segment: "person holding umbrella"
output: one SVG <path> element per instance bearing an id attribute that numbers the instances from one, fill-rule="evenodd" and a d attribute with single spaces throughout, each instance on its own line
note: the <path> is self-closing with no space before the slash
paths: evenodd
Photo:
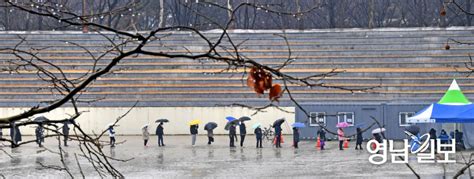
<path id="1" fill-rule="evenodd" d="M 262 145 L 262 137 L 263 139 L 262 129 L 260 128 L 260 124 L 258 123 L 254 125 L 253 128 L 255 128 L 254 133 L 256 137 L 256 148 L 263 148 Z"/>
<path id="2" fill-rule="evenodd" d="M 227 116 L 226 119 L 228 122 L 228 123 L 233 121 L 235 121 L 233 120 L 238 121 L 238 119 L 231 116 Z M 236 135 L 235 138 L 234 138 L 237 143 L 238 141 L 238 139 Z M 228 130 L 227 128 L 226 130 Z M 230 128 L 230 125 L 229 126 Z"/>
<path id="3" fill-rule="evenodd" d="M 148 124 L 147 124 L 143 126 L 142 129 L 142 136 L 144 141 L 144 145 L 146 148 L 147 144 L 147 143 L 149 139 L 150 134 L 148 130 Z"/>
<path id="4" fill-rule="evenodd" d="M 318 134 L 320 139 L 320 150 L 324 150 L 325 143 L 326 137 L 325 135 L 326 133 L 323 127 L 321 127 L 319 131 L 318 130 Z"/>
<path id="5" fill-rule="evenodd" d="M 208 145 L 211 145 L 212 142 L 214 142 L 213 133 L 213 128 L 214 130 L 217 126 L 217 123 L 213 122 L 211 122 L 207 123 L 204 127 L 204 128 L 207 132 L 208 138 Z"/>
<path id="6" fill-rule="evenodd" d="M 167 119 L 159 119 L 155 121 L 155 123 L 159 123 L 159 124 L 156 129 L 155 132 L 155 133 L 158 137 L 158 145 L 159 147 L 164 146 L 165 146 L 163 140 L 164 131 L 163 124 L 169 122 L 169 120 Z"/>
<path id="7" fill-rule="evenodd" d="M 156 129 L 156 132 L 155 130 L 157 137 L 158 135 L 158 145 L 159 147 L 164 146 L 165 146 L 163 140 L 164 130 L 163 126 L 163 122 L 160 122 Z"/>
<path id="8" fill-rule="evenodd" d="M 16 122 L 11 122 L 10 125 L 11 126 L 10 130 L 10 134 L 12 142 L 12 148 L 18 147 L 18 144 L 21 140 L 22 142 L 21 133 L 18 126 L 14 123 Z"/>
<path id="9" fill-rule="evenodd" d="M 36 127 L 35 132 L 36 142 L 40 148 L 41 146 L 42 148 L 42 142 L 44 142 L 43 134 L 44 132 L 43 126 L 40 124 Z"/>
<path id="10" fill-rule="evenodd" d="M 297 127 L 293 127 L 293 144 L 294 148 L 298 148 L 299 136 L 299 131 Z"/>
<path id="11" fill-rule="evenodd" d="M 246 131 L 246 127 L 244 122 L 243 119 L 240 123 L 239 127 L 240 131 L 240 138 L 241 136 L 240 146 L 243 147 L 244 139 L 245 141 Z"/>
<path id="12" fill-rule="evenodd" d="M 344 131 L 343 131 L 342 127 L 339 127 L 337 131 L 339 143 L 339 149 L 342 150 L 343 150 L 344 135 Z"/>
<path id="13" fill-rule="evenodd" d="M 298 148 L 298 143 L 300 139 L 299 129 L 297 128 L 301 128 L 305 127 L 305 124 L 300 122 L 296 122 L 292 124 L 293 128 L 293 146 L 296 148 Z"/>
<path id="14" fill-rule="evenodd" d="M 372 131 L 372 132 L 374 135 L 375 140 L 380 143 L 383 143 L 383 136 L 386 129 L 384 128 L 377 128 L 373 130 Z"/>
<path id="15" fill-rule="evenodd" d="M 236 133 L 236 126 L 233 122 L 229 128 L 229 133 L 230 143 L 230 147 L 235 147 L 234 142 L 234 138 L 237 138 Z"/>
<path id="16" fill-rule="evenodd" d="M 363 139 L 362 135 L 362 131 L 361 128 L 357 127 L 359 128 L 356 128 L 357 133 L 356 138 L 356 145 L 355 150 L 363 150 L 362 145 Z"/>
<path id="17" fill-rule="evenodd" d="M 68 125 L 69 121 L 65 121 L 63 124 L 62 130 L 64 139 L 64 146 L 68 146 L 67 143 L 68 138 L 69 134 L 69 129 Z"/>
<path id="18" fill-rule="evenodd" d="M 343 128 L 347 127 L 350 125 L 346 122 L 339 122 L 341 123 L 337 123 L 336 127 L 338 128 L 337 132 L 339 143 L 339 149 L 342 150 L 343 150 L 343 144 L 345 139 L 344 134 Z"/>
<path id="19" fill-rule="evenodd" d="M 275 144 L 276 148 L 281 148 L 282 129 L 281 127 L 282 123 L 286 120 L 283 118 L 276 120 L 273 124 L 274 129 L 275 127 Z"/>
<path id="20" fill-rule="evenodd" d="M 109 134 L 110 142 L 111 147 L 115 147 L 115 140 L 116 142 L 115 137 L 115 132 L 113 128 L 113 123 L 111 126 L 110 124 L 108 130 Z"/>
<path id="21" fill-rule="evenodd" d="M 44 142 L 44 133 L 43 122 L 50 120 L 43 116 L 38 116 L 40 117 L 36 117 L 33 121 L 38 123 L 38 125 L 36 129 L 35 128 L 36 143 L 40 146 L 38 147 L 42 147 L 42 142 Z"/>
<path id="22" fill-rule="evenodd" d="M 196 141 L 196 138 L 198 134 L 199 123 L 201 123 L 201 121 L 196 119 L 197 120 L 191 120 L 193 121 L 189 122 L 190 127 L 190 131 L 192 138 L 192 146 L 194 146 Z"/>

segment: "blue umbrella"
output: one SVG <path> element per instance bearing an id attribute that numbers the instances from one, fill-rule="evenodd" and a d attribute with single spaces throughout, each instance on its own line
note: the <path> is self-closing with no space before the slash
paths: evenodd
<path id="1" fill-rule="evenodd" d="M 226 119 L 226 120 L 230 121 L 237 120 L 237 119 L 231 116 L 227 116 Z"/>
<path id="2" fill-rule="evenodd" d="M 298 128 L 302 128 L 306 127 L 304 123 L 298 122 L 296 122 L 292 124 L 292 126 Z"/>

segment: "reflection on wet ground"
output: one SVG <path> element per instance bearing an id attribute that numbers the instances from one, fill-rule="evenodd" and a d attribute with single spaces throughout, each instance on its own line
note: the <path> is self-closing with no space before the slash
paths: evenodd
<path id="1" fill-rule="evenodd" d="M 373 165 L 368 162 L 369 155 L 366 151 L 354 150 L 351 144 L 349 149 L 338 151 L 336 142 L 327 142 L 326 151 L 316 150 L 314 141 L 301 141 L 299 149 L 291 148 L 290 142 L 283 144 L 283 148 L 273 148 L 270 143 L 264 143 L 264 148 L 255 148 L 255 141 L 253 136 L 248 136 L 244 147 L 228 148 L 228 136 L 217 136 L 215 142 L 211 145 L 207 145 L 206 136 L 198 136 L 197 146 L 190 146 L 188 136 L 166 136 L 167 147 L 158 147 L 156 143 L 150 143 L 148 147 L 143 147 L 143 142 L 139 136 L 117 136 L 117 141 L 127 140 L 124 144 L 120 144 L 113 148 L 104 148 L 107 154 L 114 158 L 125 159 L 134 158 L 129 162 L 111 161 L 126 177 L 154 178 L 211 177 L 215 178 L 230 177 L 281 177 L 285 178 L 296 177 L 306 178 L 323 177 L 372 177 L 377 178 L 390 176 L 399 178 L 414 177 L 405 165 L 388 163 L 380 166 Z M 69 177 L 65 172 L 50 170 L 39 170 L 39 163 L 50 165 L 56 165 L 60 164 L 59 158 L 50 152 L 57 152 L 57 141 L 51 139 L 46 141 L 45 148 L 39 148 L 33 144 L 13 149 L 2 147 L 12 158 L 0 151 L 0 173 L 8 177 Z M 410 162 L 423 177 L 442 177 L 443 167 L 439 164 L 418 164 L 415 157 L 411 157 Z M 70 146 L 63 149 L 68 152 L 64 156 L 66 163 L 74 170 L 74 174 L 80 176 L 78 172 L 74 153 L 80 152 L 76 143 L 71 142 Z M 97 173 L 91 168 L 86 160 L 81 157 L 80 164 L 88 177 L 97 177 Z M 452 176 L 463 165 L 459 164 L 448 164 L 446 168 L 448 176 Z M 462 160 L 458 155 L 458 160 Z"/>

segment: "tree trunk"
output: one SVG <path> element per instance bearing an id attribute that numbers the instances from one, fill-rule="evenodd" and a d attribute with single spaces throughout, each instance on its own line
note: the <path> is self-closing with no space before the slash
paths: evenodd
<path id="1" fill-rule="evenodd" d="M 4 27 L 5 29 L 3 30 L 8 31 L 10 29 L 9 26 L 9 8 L 7 7 L 5 8 L 4 9 Z"/>
<path id="2" fill-rule="evenodd" d="M 232 0 L 227 0 L 228 16 L 229 21 L 233 20 L 232 19 L 233 8 L 232 5 Z M 232 23 L 229 25 L 229 29 L 232 29 L 232 27 L 234 23 Z"/>
<path id="3" fill-rule="evenodd" d="M 467 12 L 471 12 L 471 0 L 466 0 L 466 10 Z M 466 26 L 471 26 L 471 15 L 466 14 Z"/>
<path id="4" fill-rule="evenodd" d="M 368 28 L 374 28 L 374 18 L 375 2 L 374 0 L 370 0 L 368 1 L 369 5 L 368 20 Z"/>
<path id="5" fill-rule="evenodd" d="M 164 0 L 159 0 L 160 9 L 159 20 L 159 28 L 163 28 L 165 26 L 164 19 Z"/>
<path id="6" fill-rule="evenodd" d="M 334 28 L 336 27 L 335 22 L 335 3 L 334 1 L 336 0 L 328 0 L 328 14 L 329 28 Z"/>
<path id="7" fill-rule="evenodd" d="M 86 0 L 83 0 L 82 3 L 82 16 L 86 16 L 87 14 L 87 10 L 85 9 L 87 9 L 86 5 L 87 7 L 87 3 Z M 87 26 L 85 25 L 83 25 L 82 30 L 83 33 L 88 33 L 88 31 L 89 31 Z M 86 21 L 82 22 L 85 23 L 85 22 Z"/>

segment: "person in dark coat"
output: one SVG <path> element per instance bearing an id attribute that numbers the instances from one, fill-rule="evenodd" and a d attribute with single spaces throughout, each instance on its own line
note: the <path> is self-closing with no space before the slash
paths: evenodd
<path id="1" fill-rule="evenodd" d="M 458 147 L 461 149 L 465 149 L 463 138 L 463 132 L 460 132 L 460 131 L 456 129 L 454 133 L 455 143 L 456 141 L 456 147 L 460 146 Z"/>
<path id="2" fill-rule="evenodd" d="M 254 133 L 256 137 L 256 147 L 259 148 L 263 148 L 262 145 L 262 137 L 263 139 L 262 129 L 259 127 L 257 127 L 254 131 Z"/>
<path id="3" fill-rule="evenodd" d="M 293 128 L 293 144 L 294 148 L 298 148 L 299 137 L 300 137 L 298 128 L 294 127 Z"/>
<path id="4" fill-rule="evenodd" d="M 382 144 L 383 142 L 381 133 L 376 133 L 372 135 L 374 136 L 374 138 L 378 143 Z"/>
<path id="5" fill-rule="evenodd" d="M 231 147 L 235 147 L 234 142 L 234 138 L 236 138 L 236 128 L 235 124 L 232 124 L 229 128 L 229 134 L 230 144 L 229 146 Z"/>
<path id="6" fill-rule="evenodd" d="M 434 140 L 434 149 L 436 152 L 437 148 L 437 140 L 436 142 L 437 137 L 436 130 L 433 128 L 431 128 L 429 132 L 430 138 L 430 139 Z"/>
<path id="7" fill-rule="evenodd" d="M 276 147 L 277 148 L 281 148 L 281 134 L 282 130 L 280 125 L 278 125 L 273 128 L 275 128 L 275 132 L 276 144 L 275 143 Z"/>
<path id="8" fill-rule="evenodd" d="M 194 146 L 196 141 L 196 139 L 198 132 L 198 127 L 200 127 L 196 124 L 197 125 L 191 125 L 190 128 L 190 132 L 192 136 L 192 146 Z"/>
<path id="9" fill-rule="evenodd" d="M 14 122 L 11 122 L 10 125 L 11 126 L 10 129 L 10 134 L 12 142 L 12 146 L 10 147 L 14 148 L 17 147 L 19 142 L 22 140 L 20 131 L 19 129 Z"/>
<path id="10" fill-rule="evenodd" d="M 241 136 L 240 146 L 243 147 L 243 144 L 245 139 L 246 133 L 246 127 L 244 123 L 244 121 L 241 121 L 239 128 L 240 130 L 240 138 Z"/>
<path id="11" fill-rule="evenodd" d="M 164 146 L 165 146 L 163 139 L 164 132 L 163 123 L 164 122 L 160 122 L 156 129 L 156 134 L 158 137 L 158 145 L 159 147 Z"/>
<path id="12" fill-rule="evenodd" d="M 18 144 L 21 140 L 22 142 L 22 136 L 20 130 L 18 126 L 15 126 L 15 136 L 16 144 Z"/>
<path id="13" fill-rule="evenodd" d="M 362 131 L 361 128 L 358 127 L 356 130 L 357 131 L 356 140 L 356 145 L 355 149 L 357 150 L 361 149 L 359 150 L 363 150 L 362 145 L 363 139 L 362 135 Z"/>
<path id="14" fill-rule="evenodd" d="M 326 135 L 325 137 L 326 132 L 325 132 L 324 128 L 320 128 L 320 131 L 319 129 L 318 133 L 320 140 L 320 150 L 324 150 L 325 143 L 326 139 Z"/>
<path id="15" fill-rule="evenodd" d="M 212 142 L 214 142 L 213 134 L 213 130 L 212 129 L 208 129 L 210 130 L 207 130 L 208 140 L 208 145 L 211 145 Z"/>
<path id="16" fill-rule="evenodd" d="M 115 140 L 116 142 L 115 136 L 115 132 L 113 128 L 113 126 L 109 126 L 108 130 L 110 139 L 110 143 L 111 147 L 115 147 Z"/>
<path id="17" fill-rule="evenodd" d="M 42 142 L 44 142 L 43 132 L 44 132 L 43 126 L 41 124 L 35 129 L 36 143 L 40 146 L 38 147 L 42 147 Z"/>
<path id="18" fill-rule="evenodd" d="M 68 138 L 69 134 L 69 132 L 68 121 L 67 121 L 65 122 L 64 122 L 62 130 L 64 138 L 64 146 L 68 146 L 67 143 Z"/>

